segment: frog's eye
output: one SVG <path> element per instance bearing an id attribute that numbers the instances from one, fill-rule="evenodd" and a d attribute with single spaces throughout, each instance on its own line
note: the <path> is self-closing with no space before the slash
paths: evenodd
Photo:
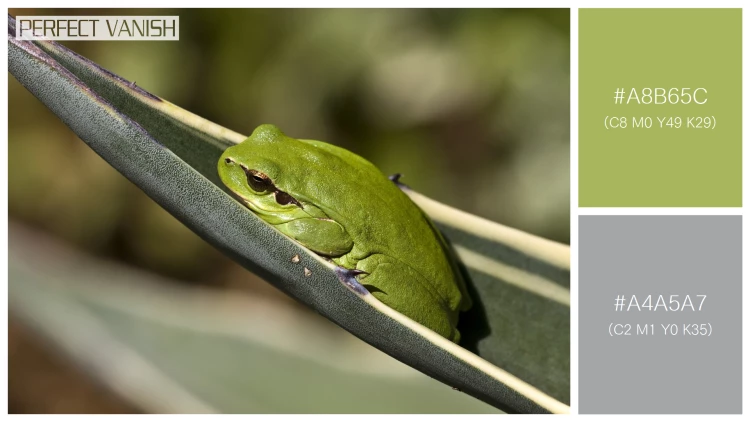
<path id="1" fill-rule="evenodd" d="M 273 184 L 269 178 L 264 174 L 255 170 L 246 170 L 248 184 L 253 191 L 261 193 L 269 191 L 273 188 Z"/>
<path id="2" fill-rule="evenodd" d="M 281 205 L 286 205 L 293 204 L 301 208 L 303 207 L 297 200 L 287 193 L 280 191 L 276 191 L 274 194 L 276 202 Z"/>

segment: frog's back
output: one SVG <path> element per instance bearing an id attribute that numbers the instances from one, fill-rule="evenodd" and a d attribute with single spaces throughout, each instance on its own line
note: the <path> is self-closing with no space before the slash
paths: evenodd
<path id="1" fill-rule="evenodd" d="M 452 259 L 449 249 L 436 227 L 416 204 L 375 166 L 364 158 L 345 149 L 321 141 L 301 140 L 341 159 L 340 166 L 332 166 L 338 171 L 348 171 L 355 175 L 353 183 L 339 187 L 341 200 L 329 205 L 325 210 L 334 219 L 341 222 L 354 240 L 355 247 L 345 260 L 355 261 L 376 254 L 383 254 L 396 259 L 416 270 L 439 296 L 451 312 L 468 309 L 471 302 L 466 293 L 463 279 Z M 343 216 L 341 211 L 360 214 Z M 327 177 L 336 178 L 333 173 Z"/>

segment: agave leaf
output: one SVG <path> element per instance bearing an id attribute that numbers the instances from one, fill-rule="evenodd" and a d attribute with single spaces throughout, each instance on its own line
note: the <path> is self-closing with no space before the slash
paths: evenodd
<path id="1" fill-rule="evenodd" d="M 28 42 L 12 38 L 14 21 L 9 17 L 9 70 L 19 81 L 57 115 L 98 154 L 197 234 L 250 270 L 375 347 L 441 381 L 508 412 L 568 412 L 569 391 L 569 252 L 567 247 L 467 215 L 412 192 L 408 193 L 437 223 L 456 250 L 470 277 L 470 290 L 477 305 L 461 319 L 462 348 L 379 303 L 370 295 L 360 296 L 342 285 L 328 263 L 268 226 L 223 192 L 214 168 L 222 150 L 245 137 L 215 125 L 149 93 L 54 42 Z M 302 258 L 298 264 L 290 261 L 296 254 Z"/>

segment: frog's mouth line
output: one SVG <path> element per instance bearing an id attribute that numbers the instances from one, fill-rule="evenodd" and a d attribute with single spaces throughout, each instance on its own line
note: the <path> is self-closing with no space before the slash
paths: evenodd
<path id="1" fill-rule="evenodd" d="M 233 197 L 245 207 L 255 214 L 269 213 L 271 211 L 261 209 L 257 207 L 249 200 L 233 191 L 230 191 L 232 197 Z"/>
<path id="2" fill-rule="evenodd" d="M 267 221 L 263 218 L 263 215 L 271 215 L 280 213 L 278 209 L 270 210 L 266 210 L 255 206 L 252 202 L 233 191 L 230 191 L 231 196 L 257 216 L 266 223 L 273 226 L 274 224 Z M 317 218 L 312 216 L 308 215 L 283 221 L 285 223 L 291 221 L 303 218 Z M 290 208 L 287 212 L 291 212 L 295 210 L 294 208 Z"/>
<path id="3" fill-rule="evenodd" d="M 260 210 L 253 206 L 251 202 L 237 193 L 233 191 L 229 190 L 230 196 L 231 196 L 237 201 L 245 207 L 255 214 L 259 214 L 259 213 L 264 210 Z"/>

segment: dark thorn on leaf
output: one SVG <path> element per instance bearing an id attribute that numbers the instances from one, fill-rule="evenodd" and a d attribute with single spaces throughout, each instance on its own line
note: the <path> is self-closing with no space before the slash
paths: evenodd
<path id="1" fill-rule="evenodd" d="M 401 173 L 397 173 L 387 177 L 402 190 L 410 190 L 410 188 L 406 185 L 399 181 L 402 176 L 403 175 Z"/>
<path id="2" fill-rule="evenodd" d="M 355 276 L 362 274 L 367 274 L 366 272 L 361 270 L 355 269 L 348 269 L 341 267 L 336 266 L 335 272 L 341 282 L 346 286 L 355 292 L 363 296 L 369 294 L 369 291 L 361 284 L 356 280 Z"/>

